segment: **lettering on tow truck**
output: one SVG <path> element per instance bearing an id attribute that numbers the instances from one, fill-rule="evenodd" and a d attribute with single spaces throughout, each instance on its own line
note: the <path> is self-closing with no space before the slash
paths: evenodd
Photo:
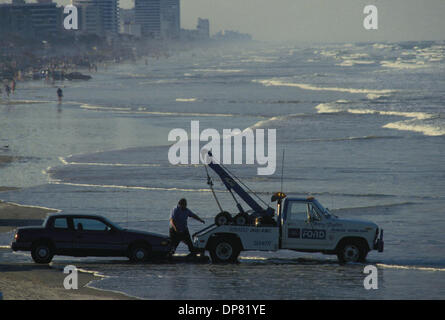
<path id="1" fill-rule="evenodd" d="M 302 232 L 302 239 L 325 240 L 323 239 L 326 239 L 326 232 L 325 230 L 311 229 L 303 229 Z"/>
<path id="2" fill-rule="evenodd" d="M 249 232 L 250 228 L 248 227 L 231 227 L 229 230 L 229 231 L 234 232 Z"/>
<path id="3" fill-rule="evenodd" d="M 265 247 L 269 247 L 272 243 L 272 241 L 263 241 L 257 240 L 259 241 L 254 241 L 254 245 L 256 246 Z"/>

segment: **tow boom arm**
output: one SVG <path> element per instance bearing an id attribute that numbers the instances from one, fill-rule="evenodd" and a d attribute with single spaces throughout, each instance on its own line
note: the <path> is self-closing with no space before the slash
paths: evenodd
<path id="1" fill-rule="evenodd" d="M 265 209 L 258 204 L 232 177 L 220 164 L 214 162 L 211 152 L 209 150 L 208 154 L 211 160 L 208 166 L 219 176 L 229 192 L 233 195 L 232 191 L 236 193 L 248 206 L 254 210 L 254 215 L 265 216 L 274 216 L 274 209 L 269 207 Z M 235 196 L 234 198 L 237 204 L 237 208 L 242 212 L 244 211 L 240 204 L 237 202 Z"/>

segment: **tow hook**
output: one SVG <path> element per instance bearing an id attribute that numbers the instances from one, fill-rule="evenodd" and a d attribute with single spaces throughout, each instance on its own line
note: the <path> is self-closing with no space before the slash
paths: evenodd
<path id="1" fill-rule="evenodd" d="M 379 236 L 375 243 L 374 248 L 378 250 L 378 252 L 383 252 L 384 250 L 384 246 L 383 233 L 383 229 L 381 229 L 380 232 Z"/>

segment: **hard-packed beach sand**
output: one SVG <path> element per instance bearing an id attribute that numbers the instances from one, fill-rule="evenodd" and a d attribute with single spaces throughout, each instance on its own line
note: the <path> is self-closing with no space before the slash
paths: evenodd
<path id="1" fill-rule="evenodd" d="M 98 280 L 98 277 L 90 273 L 78 272 L 78 289 L 72 289 L 68 290 L 64 288 L 63 283 L 64 279 L 67 275 L 61 270 L 45 265 L 14 263 L 0 263 L 0 291 L 3 295 L 3 299 L 8 300 L 118 300 L 133 299 L 125 295 L 118 293 L 91 288 L 87 286 L 91 281 Z"/>
<path id="2" fill-rule="evenodd" d="M 31 225 L 40 225 L 47 215 L 49 213 L 55 213 L 59 210 L 28 206 L 23 206 L 16 204 L 4 202 L 0 200 L 0 232 L 8 232 L 20 226 Z M 8 190 L 12 190 L 9 187 Z"/>
<path id="3" fill-rule="evenodd" d="M 6 261 L 0 258 L 0 290 L 5 300 L 100 300 L 132 299 L 124 294 L 90 288 L 86 285 L 92 281 L 97 280 L 101 278 L 90 273 L 78 272 L 78 290 L 68 290 L 64 288 L 63 281 L 67 274 L 63 274 L 63 270 L 46 265 L 39 265 L 32 263 L 21 263 L 10 261 Z M 0 200 L 0 232 L 10 232 L 19 226 L 30 225 L 39 225 L 44 218 L 50 213 L 58 212 L 58 210 L 46 208 L 27 206 L 4 202 Z M 0 187 L 0 192 L 15 189 L 10 187 Z M 1 248 L 0 251 L 9 251 L 9 248 Z M 0 257 L 5 256 L 0 254 Z"/>

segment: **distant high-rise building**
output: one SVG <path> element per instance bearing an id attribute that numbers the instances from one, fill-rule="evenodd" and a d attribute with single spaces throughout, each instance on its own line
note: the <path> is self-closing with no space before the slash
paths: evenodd
<path id="1" fill-rule="evenodd" d="M 163 38 L 178 38 L 180 34 L 180 4 L 179 0 L 161 0 L 161 34 Z"/>
<path id="2" fill-rule="evenodd" d="M 180 4 L 179 0 L 135 0 L 135 23 L 141 25 L 142 36 L 156 38 L 175 38 L 179 37 L 180 29 Z"/>
<path id="3" fill-rule="evenodd" d="M 73 0 L 72 4 L 78 8 L 79 20 L 79 29 L 84 32 L 89 33 L 94 33 L 98 35 L 117 34 L 119 31 L 119 0 Z"/>
<path id="4" fill-rule="evenodd" d="M 42 0 L 37 3 L 26 3 L 22 0 L 13 0 L 12 4 L 0 4 L 0 34 L 17 34 L 26 37 L 44 37 L 58 34 L 62 28 L 62 17 L 63 9 L 59 7 L 54 2 Z"/>
<path id="5" fill-rule="evenodd" d="M 210 26 L 209 21 L 208 19 L 204 19 L 198 18 L 198 22 L 197 27 L 198 36 L 202 38 L 209 38 L 210 36 Z"/>
<path id="6" fill-rule="evenodd" d="M 160 19 L 161 5 L 160 0 L 135 0 L 135 8 L 134 6 L 135 14 L 135 23 L 141 25 L 141 31 L 142 35 L 155 38 L 159 38 L 161 33 L 161 24 Z"/>

